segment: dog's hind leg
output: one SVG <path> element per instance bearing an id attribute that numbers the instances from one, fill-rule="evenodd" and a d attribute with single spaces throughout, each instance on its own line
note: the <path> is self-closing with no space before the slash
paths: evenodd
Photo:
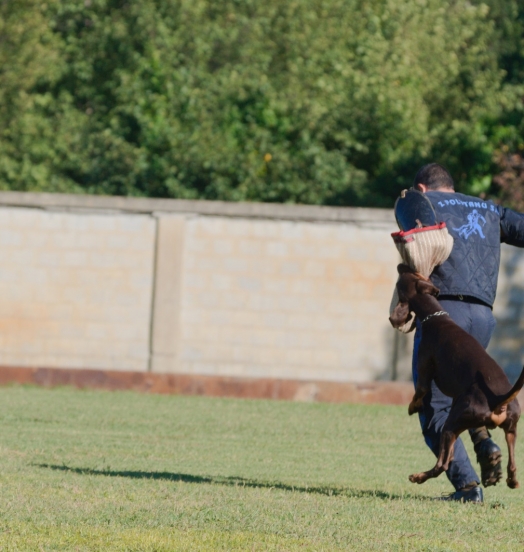
<path id="1" fill-rule="evenodd" d="M 505 431 L 505 436 L 508 448 L 508 461 L 507 472 L 508 476 L 506 481 L 509 488 L 515 489 L 519 487 L 519 483 L 517 480 L 516 475 L 515 448 L 516 434 L 516 430 L 511 431 Z"/>
<path id="2" fill-rule="evenodd" d="M 441 435 L 439 456 L 435 465 L 432 469 L 425 472 L 410 475 L 409 480 L 413 483 L 421 484 L 431 478 L 435 478 L 448 469 L 450 463 L 453 459 L 454 445 L 457 438 L 460 432 L 456 433 L 450 430 L 444 430 Z"/>

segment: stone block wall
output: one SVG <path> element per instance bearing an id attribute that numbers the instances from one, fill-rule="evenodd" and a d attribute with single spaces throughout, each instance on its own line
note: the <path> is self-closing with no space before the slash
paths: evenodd
<path id="1" fill-rule="evenodd" d="M 300 221 L 233 219 L 214 217 L 199 217 L 186 220 L 180 322 L 180 353 L 171 369 L 187 373 L 357 381 L 388 377 L 393 331 L 388 326 L 387 313 L 396 263 L 395 251 L 386 232 L 339 223 L 320 224 Z"/>
<path id="2" fill-rule="evenodd" d="M 0 269 L 0 365 L 147 370 L 149 361 L 150 317 L 153 277 L 155 225 L 151 217 L 142 215 L 127 216 L 122 214 L 82 214 L 0 206 L 0 249 L 2 262 Z"/>
<path id="3" fill-rule="evenodd" d="M 493 311 L 497 322 L 493 337 L 487 351 L 494 357 L 505 370 L 511 380 L 515 381 L 522 370 L 524 359 L 524 249 L 512 247 L 504 244 L 502 249 L 498 291 Z"/>
<path id="4" fill-rule="evenodd" d="M 162 373 L 358 382 L 385 379 L 409 379 L 412 336 L 403 336 L 391 328 L 388 321 L 389 304 L 396 279 L 397 253 L 389 234 L 397 229 L 390 210 L 254 204 L 0 192 L 0 366 L 103 369 Z M 511 375 L 521 369 L 524 302 L 524 257 L 521 250 L 504 246 L 499 291 L 495 312 L 499 322 L 489 350 Z"/>

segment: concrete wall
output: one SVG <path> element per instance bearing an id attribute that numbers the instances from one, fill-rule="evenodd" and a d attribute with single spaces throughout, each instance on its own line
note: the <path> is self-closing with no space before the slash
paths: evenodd
<path id="1" fill-rule="evenodd" d="M 147 370 L 149 359 L 151 303 L 154 270 L 155 221 L 150 216 L 114 214 L 76 214 L 35 209 L 0 207 L 0 365 L 33 366 Z"/>
<path id="2" fill-rule="evenodd" d="M 395 251 L 386 251 L 387 233 L 357 225 L 277 220 L 252 220 L 244 218 L 195 217 L 184 221 L 184 244 L 181 264 L 182 268 L 179 321 L 176 325 L 178 338 L 169 342 L 179 344 L 169 362 L 162 366 L 162 371 L 226 375 L 360 381 L 381 376 L 389 371 L 390 349 L 387 344 L 393 337 L 386 315 L 395 264 Z"/>
<path id="3" fill-rule="evenodd" d="M 496 329 L 488 350 L 504 369 L 512 381 L 516 379 L 522 370 L 524 355 L 524 249 L 503 245 L 502 250 L 501 268 L 499 275 L 499 283 L 497 297 L 494 307 L 494 314 L 497 321 Z"/>
<path id="4" fill-rule="evenodd" d="M 406 337 L 391 329 L 387 317 L 396 275 L 397 254 L 389 233 L 397 229 L 391 211 L 385 210 L 168 200 L 0 192 L 0 366 L 44 366 L 52 368 L 90 368 L 145 372 L 360 382 L 381 379 L 409 379 L 411 336 Z M 519 283 L 524 260 L 519 250 L 505 248 L 497 313 L 500 321 L 491 351 L 514 371 L 520 364 L 520 315 L 524 302 L 524 289 Z"/>

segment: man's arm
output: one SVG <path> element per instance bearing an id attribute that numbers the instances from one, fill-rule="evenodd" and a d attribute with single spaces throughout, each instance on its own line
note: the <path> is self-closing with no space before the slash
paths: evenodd
<path id="1" fill-rule="evenodd" d="M 499 207 L 500 215 L 501 242 L 507 243 L 507 244 L 519 247 L 524 247 L 524 214 L 518 213 L 510 209 L 502 207 Z"/>

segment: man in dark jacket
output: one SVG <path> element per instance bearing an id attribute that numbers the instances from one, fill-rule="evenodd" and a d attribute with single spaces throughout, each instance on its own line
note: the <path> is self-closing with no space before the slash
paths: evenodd
<path id="1" fill-rule="evenodd" d="M 436 212 L 438 221 L 443 221 L 454 240 L 453 248 L 448 259 L 433 271 L 430 279 L 440 290 L 439 301 L 444 309 L 459 326 L 476 338 L 483 347 L 487 347 L 496 324 L 492 312 L 496 292 L 500 260 L 500 243 L 504 242 L 524 248 L 524 216 L 488 201 L 455 192 L 453 179 L 443 166 L 433 163 L 422 167 L 415 176 L 414 188 L 426 194 Z M 471 464 L 462 441 L 458 438 L 454 450 L 454 458 L 446 474 L 456 490 L 448 499 L 472 502 L 483 502 L 483 495 L 478 476 Z M 444 395 L 433 382 L 431 392 L 425 397 L 423 410 L 419 415 L 424 438 L 428 446 L 438 456 L 441 431 L 450 409 L 452 399 Z M 488 432 L 484 427 L 470 432 L 481 471 L 482 483 L 486 486 L 495 485 L 502 477 L 500 448 L 492 441 Z M 417 357 L 422 328 L 418 320 L 414 343 L 413 378 L 417 381 Z"/>

